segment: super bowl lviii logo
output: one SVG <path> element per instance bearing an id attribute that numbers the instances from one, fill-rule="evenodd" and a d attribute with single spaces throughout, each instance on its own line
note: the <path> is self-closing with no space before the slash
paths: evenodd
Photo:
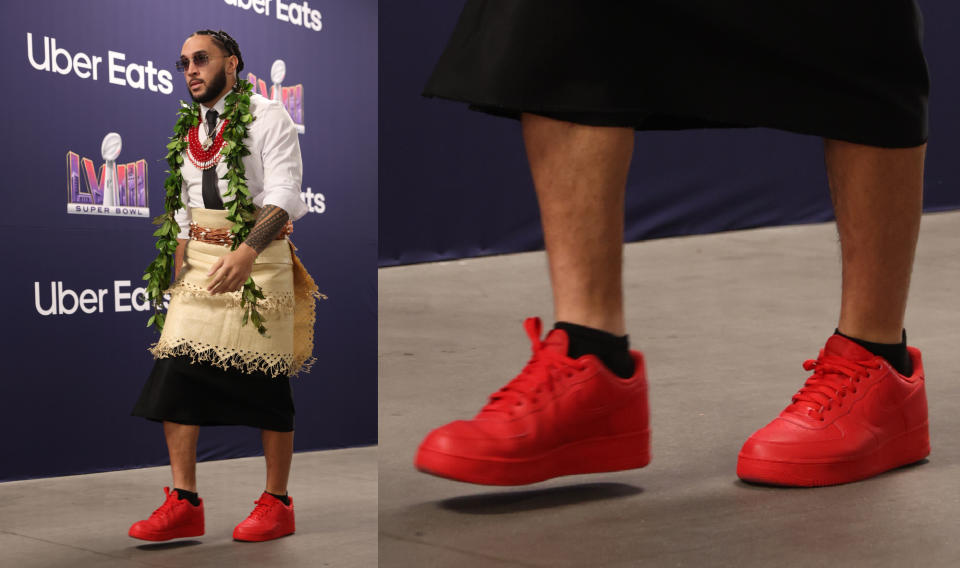
<path id="1" fill-rule="evenodd" d="M 147 165 L 144 158 L 128 163 L 116 164 L 122 148 L 122 140 L 119 134 L 110 132 L 104 138 L 101 145 L 101 154 L 104 162 L 97 172 L 93 160 L 68 150 L 67 157 L 68 181 L 68 194 L 67 213 L 74 214 L 102 215 L 130 217 L 149 217 L 147 173 Z"/>
<path id="2" fill-rule="evenodd" d="M 265 81 L 256 77 L 253 73 L 248 73 L 248 80 L 262 96 L 280 102 L 287 110 L 300 134 L 305 132 L 303 101 L 303 88 L 301 84 L 286 86 L 282 84 L 286 74 L 285 61 L 277 59 L 272 65 L 270 73 L 272 84 L 268 91 Z"/>

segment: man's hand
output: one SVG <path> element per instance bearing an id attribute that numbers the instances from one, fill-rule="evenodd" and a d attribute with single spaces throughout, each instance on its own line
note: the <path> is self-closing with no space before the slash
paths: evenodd
<path id="1" fill-rule="evenodd" d="M 258 212 L 255 224 L 248 237 L 237 249 L 220 258 L 213 266 L 207 276 L 212 276 L 212 281 L 207 289 L 211 294 L 238 291 L 251 274 L 255 259 L 277 236 L 289 220 L 289 216 L 283 209 L 273 205 L 265 205 Z"/>
<path id="2" fill-rule="evenodd" d="M 207 276 L 212 278 L 211 283 L 206 290 L 212 294 L 217 294 L 239 290 L 249 277 L 258 252 L 243 242 L 236 250 L 232 251 L 220 258 L 215 262 Z"/>

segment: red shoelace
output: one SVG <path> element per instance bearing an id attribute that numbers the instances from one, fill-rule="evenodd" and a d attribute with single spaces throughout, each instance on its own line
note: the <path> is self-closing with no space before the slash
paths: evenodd
<path id="1" fill-rule="evenodd" d="M 251 513 L 249 517 L 258 521 L 268 514 L 274 505 L 271 499 L 259 499 L 255 501 L 256 508 Z"/>
<path id="2" fill-rule="evenodd" d="M 157 517 L 163 520 L 165 520 L 171 517 L 173 510 L 179 498 L 175 491 L 171 491 L 168 487 L 164 487 L 166 498 L 163 504 L 152 513 L 150 519 Z"/>
<path id="3" fill-rule="evenodd" d="M 848 394 L 856 394 L 860 383 L 870 370 L 880 369 L 882 365 L 878 357 L 862 361 L 853 361 L 839 356 L 822 354 L 818 359 L 804 361 L 803 368 L 814 373 L 806 380 L 804 385 L 794 396 L 789 410 L 795 413 L 824 421 L 823 412 L 832 410 L 833 406 L 842 407 Z"/>
<path id="4" fill-rule="evenodd" d="M 540 340 L 541 326 L 539 318 L 529 318 L 523 323 L 531 342 L 532 356 L 520 373 L 502 388 L 490 395 L 487 405 L 480 412 L 505 412 L 513 415 L 516 409 L 528 401 L 538 404 L 540 395 L 546 391 L 552 394 L 558 381 L 572 376 L 586 368 L 582 364 L 557 350 L 548 347 Z"/>

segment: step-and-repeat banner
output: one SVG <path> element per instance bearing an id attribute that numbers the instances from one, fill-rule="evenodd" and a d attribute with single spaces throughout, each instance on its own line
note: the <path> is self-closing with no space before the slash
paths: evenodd
<path id="1" fill-rule="evenodd" d="M 297 126 L 304 163 L 301 196 L 310 212 L 296 223 L 292 237 L 303 261 L 329 299 L 318 304 L 314 370 L 293 380 L 298 451 L 373 444 L 376 440 L 377 0 L 90 0 L 5 0 L 0 8 L 3 132 L 0 136 L 5 200 L 0 225 L 3 236 L 0 315 L 2 367 L 0 382 L 0 480 L 78 473 L 167 463 L 161 426 L 129 415 L 153 362 L 147 350 L 158 334 L 145 326 L 151 310 L 145 299 L 142 274 L 155 255 L 152 217 L 163 213 L 165 154 L 181 99 L 190 101 L 183 75 L 174 68 L 185 38 L 198 29 L 224 29 L 238 41 L 246 66 L 240 75 L 253 83 L 257 93 L 282 102 Z M 206 428 L 199 439 L 201 460 L 254 455 L 260 451 L 259 432 L 251 428 Z"/>
<path id="2" fill-rule="evenodd" d="M 380 53 L 381 177 L 379 263 L 384 266 L 539 249 L 543 246 L 538 214 L 518 122 L 466 110 L 466 104 L 420 98 L 425 82 L 452 32 L 464 0 L 423 0 L 416 2 L 386 2 L 381 6 Z M 822 144 L 818 138 L 762 129 L 734 129 L 639 133 L 627 188 L 626 238 L 630 241 L 755 227 L 825 221 L 833 218 L 824 170 Z M 960 4 L 953 0 L 919 0 L 925 19 L 925 48 L 932 80 L 930 136 L 926 171 L 925 210 L 960 209 L 960 111 L 960 76 L 957 72 L 960 41 L 955 29 L 960 17 Z"/>

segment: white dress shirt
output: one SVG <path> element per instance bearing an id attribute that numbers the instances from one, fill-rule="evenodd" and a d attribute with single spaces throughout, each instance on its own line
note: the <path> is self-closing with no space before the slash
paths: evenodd
<path id="1" fill-rule="evenodd" d="M 300 196 L 302 176 L 302 163 L 298 135 L 291 117 L 280 103 L 253 93 L 250 98 L 250 112 L 255 119 L 248 125 L 247 136 L 244 141 L 251 153 L 243 158 L 247 185 L 254 204 L 259 207 L 266 205 L 275 205 L 287 212 L 291 220 L 296 220 L 304 216 L 308 210 Z M 177 211 L 175 217 L 180 227 L 179 239 L 189 239 L 190 207 L 203 208 L 202 171 L 191 163 L 185 155 L 181 171 L 183 177 L 182 198 L 185 208 Z M 206 126 L 206 113 L 210 108 L 200 104 L 201 111 L 199 137 L 201 142 L 207 139 Z M 228 166 L 222 158 L 216 167 L 218 179 L 227 174 Z M 222 117 L 225 106 L 225 95 L 212 107 Z M 222 197 L 228 186 L 227 180 L 219 179 L 218 188 Z M 222 118 L 218 120 L 217 131 L 222 123 Z"/>

